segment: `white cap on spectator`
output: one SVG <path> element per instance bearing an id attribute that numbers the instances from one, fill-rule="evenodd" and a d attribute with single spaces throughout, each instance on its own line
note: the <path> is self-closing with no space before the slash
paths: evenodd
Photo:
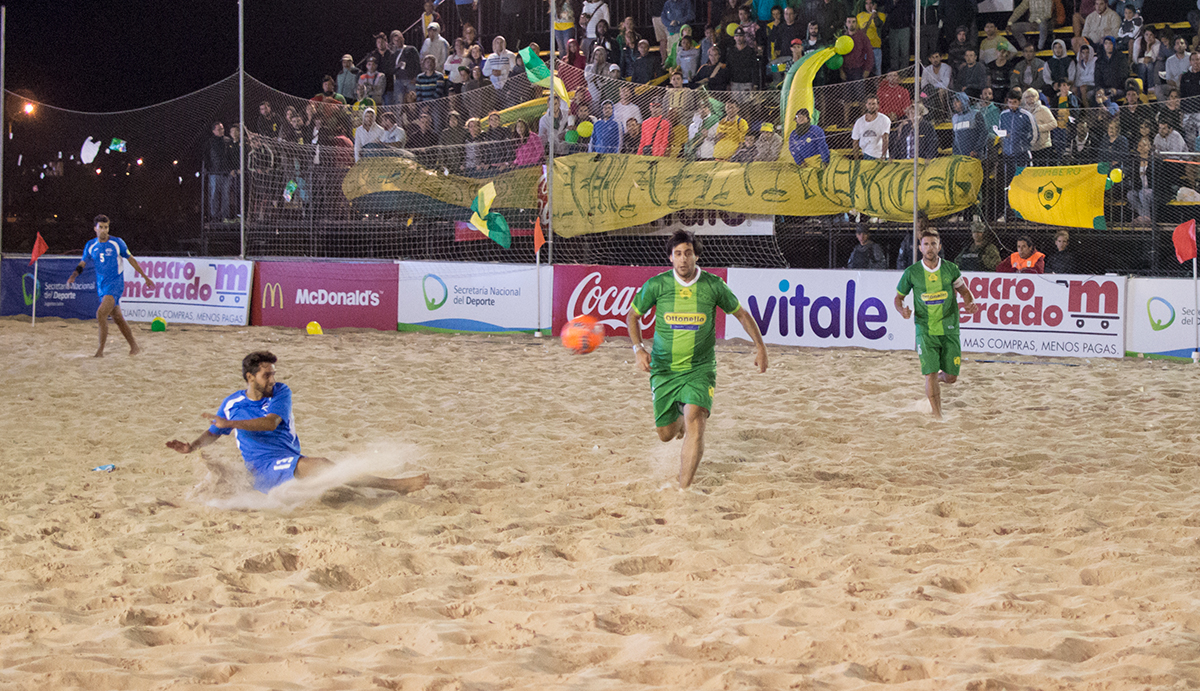
<path id="1" fill-rule="evenodd" d="M 435 30 L 440 31 L 440 25 L 436 22 L 429 22 L 431 23 L 427 26 L 427 30 Z"/>

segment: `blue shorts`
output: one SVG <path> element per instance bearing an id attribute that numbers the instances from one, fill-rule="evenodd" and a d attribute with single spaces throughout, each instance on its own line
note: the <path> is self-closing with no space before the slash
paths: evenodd
<path id="1" fill-rule="evenodd" d="M 252 463 L 249 459 L 245 461 L 247 469 L 251 472 L 254 479 L 254 488 L 258 491 L 266 493 L 271 489 L 286 481 L 294 479 L 295 467 L 300 456 L 290 456 L 285 458 Z"/>
<path id="2" fill-rule="evenodd" d="M 97 286 L 98 297 L 102 301 L 105 296 L 113 296 L 116 305 L 120 305 L 120 300 L 124 291 L 124 279 L 119 282 L 111 285 L 102 283 L 98 281 Z"/>

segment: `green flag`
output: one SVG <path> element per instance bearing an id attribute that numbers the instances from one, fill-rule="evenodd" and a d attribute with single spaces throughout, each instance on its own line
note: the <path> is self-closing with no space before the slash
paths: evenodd
<path id="1" fill-rule="evenodd" d="M 565 86 L 560 78 L 555 77 L 551 87 L 551 76 L 549 68 L 531 48 L 527 46 L 519 51 L 525 68 L 526 76 L 532 84 L 546 88 L 552 88 L 553 92 L 569 107 L 570 103 L 570 97 L 566 90 Z"/>
<path id="2" fill-rule="evenodd" d="M 472 215 L 469 224 L 502 247 L 509 248 L 511 244 L 511 232 L 507 221 L 497 212 L 490 211 L 496 196 L 495 184 L 490 182 L 481 188 L 471 206 Z"/>

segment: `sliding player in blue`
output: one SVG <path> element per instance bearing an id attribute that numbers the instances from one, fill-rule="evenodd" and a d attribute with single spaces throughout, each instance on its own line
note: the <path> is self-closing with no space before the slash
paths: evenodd
<path id="1" fill-rule="evenodd" d="M 174 440 L 167 442 L 167 447 L 184 454 L 200 449 L 232 432 L 247 468 L 253 476 L 255 489 L 264 493 L 287 480 L 314 476 L 334 466 L 328 459 L 302 455 L 292 413 L 292 394 L 288 385 L 275 382 L 276 355 L 265 351 L 249 353 L 242 361 L 242 371 L 246 388 L 225 398 L 209 429 L 191 443 Z M 422 474 L 411 478 L 390 479 L 367 476 L 347 483 L 352 486 L 369 487 L 394 491 L 402 494 L 421 489 L 428 481 L 428 474 Z"/>

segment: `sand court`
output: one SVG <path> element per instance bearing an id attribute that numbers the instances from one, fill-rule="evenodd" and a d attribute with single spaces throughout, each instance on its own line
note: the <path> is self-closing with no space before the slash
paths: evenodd
<path id="1" fill-rule="evenodd" d="M 929 420 L 915 353 L 770 348 L 771 369 L 761 376 L 741 341 L 720 344 L 715 410 L 708 426 L 706 455 L 688 492 L 675 489 L 679 441 L 662 445 L 654 436 L 648 376 L 635 371 L 625 339 L 613 339 L 589 356 L 575 356 L 550 338 L 341 331 L 308 337 L 299 330 L 132 325 L 144 353 L 132 359 L 112 341 L 103 360 L 88 357 L 94 350 L 95 324 L 0 318 L 0 689 L 1146 689 L 1200 686 L 1200 436 L 1194 366 L 1135 360 L 1054 360 L 1060 364 L 977 363 L 974 358 L 1034 362 L 1031 359 L 967 354 L 959 383 L 943 389 L 945 422 Z M 432 476 L 430 486 L 412 495 L 331 487 L 334 482 L 285 487 L 269 496 L 252 494 L 231 439 L 185 457 L 163 447 L 172 438 L 191 439 L 205 428 L 200 418 L 240 386 L 240 360 L 251 349 L 279 355 L 278 378 L 293 390 L 296 425 L 305 452 L 348 464 L 351 469 Z"/>

